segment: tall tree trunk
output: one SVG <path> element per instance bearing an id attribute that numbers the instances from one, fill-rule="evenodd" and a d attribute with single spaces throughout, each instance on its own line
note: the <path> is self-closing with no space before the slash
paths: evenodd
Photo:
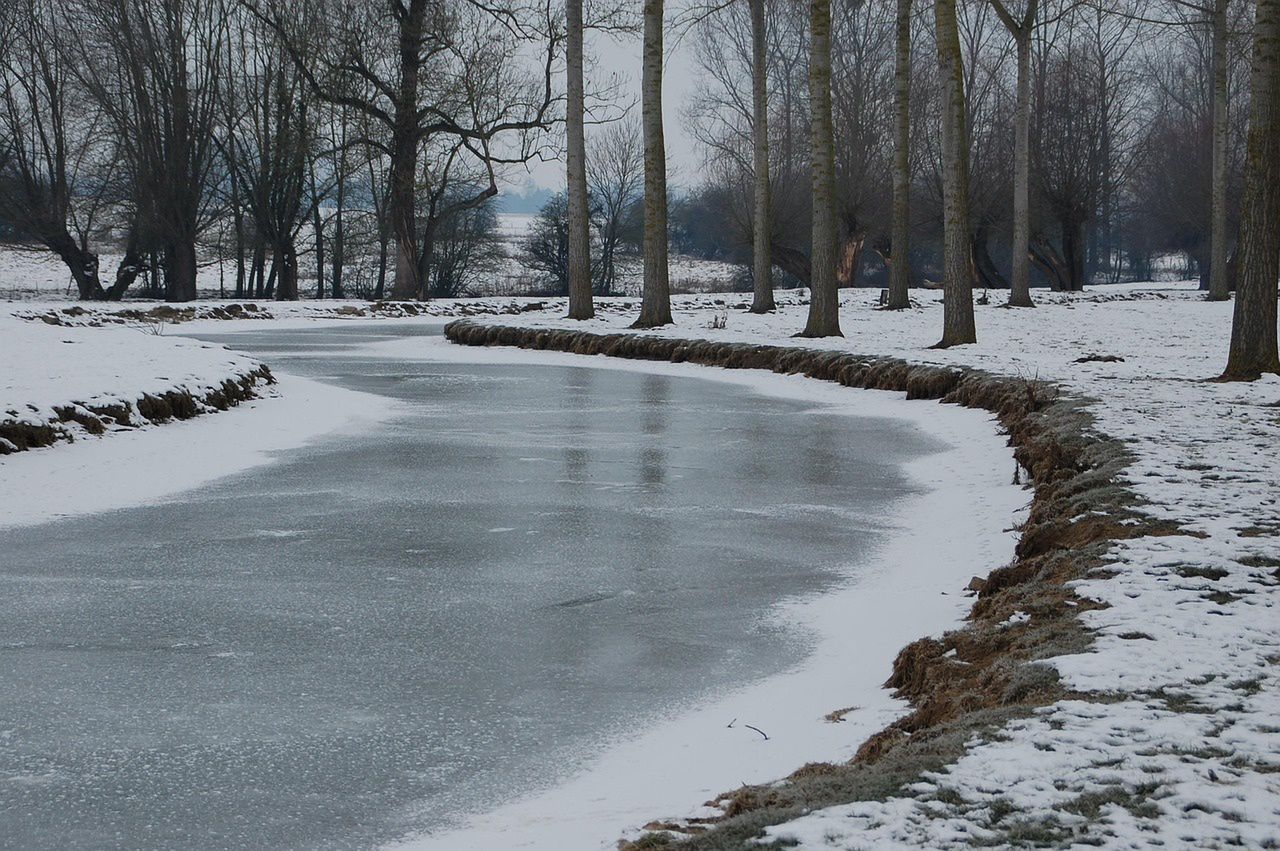
<path id="1" fill-rule="evenodd" d="M 585 108 L 583 0 L 566 0 L 567 35 L 566 50 L 567 96 L 566 109 L 567 161 L 568 266 L 569 318 L 582 320 L 594 317 L 591 273 L 589 203 L 587 182 L 584 113 Z"/>
<path id="2" fill-rule="evenodd" d="M 1073 292 L 1079 292 L 1084 290 L 1085 277 L 1085 254 L 1086 250 L 1085 223 L 1080 221 L 1064 221 L 1061 226 L 1063 253 L 1067 274 L 1067 290 Z"/>
<path id="3" fill-rule="evenodd" d="M 337 196 L 337 205 L 334 218 L 334 233 L 331 242 L 331 294 L 334 299 L 342 299 L 346 297 L 345 292 L 343 270 L 345 258 L 343 207 L 343 193 L 340 187 Z"/>
<path id="4" fill-rule="evenodd" d="M 1212 20 L 1213 105 L 1211 215 L 1210 237 L 1211 241 L 1210 276 L 1208 287 L 1208 301 L 1223 301 L 1229 298 L 1230 286 L 1228 276 L 1227 223 L 1227 192 L 1228 170 L 1227 156 L 1228 128 L 1228 12 L 1229 0 L 1214 0 Z"/>
<path id="5" fill-rule="evenodd" d="M 767 59 L 765 0 L 750 0 L 752 35 L 752 70 L 754 170 L 753 273 L 754 292 L 751 313 L 767 313 L 776 310 L 773 289 L 771 247 L 772 226 L 771 215 L 768 76 Z"/>
<path id="6" fill-rule="evenodd" d="M 105 294 L 105 299 L 114 301 L 122 299 L 124 294 L 146 267 L 146 262 L 138 247 L 138 237 L 132 232 L 126 245 L 125 254 L 117 268 L 115 281 Z"/>
<path id="7" fill-rule="evenodd" d="M 197 299 L 197 262 L 194 238 L 177 240 L 167 248 L 165 273 L 166 283 L 166 300 L 172 302 L 187 302 Z"/>
<path id="8" fill-rule="evenodd" d="M 230 204 L 233 220 L 235 239 L 236 271 L 235 298 L 240 299 L 245 298 L 246 271 L 245 254 L 245 227 L 243 206 L 241 201 L 238 168 L 236 161 L 237 144 L 232 143 L 227 146 L 228 168 L 231 195 Z"/>
<path id="9" fill-rule="evenodd" d="M 664 0 L 644 0 L 643 13 L 644 27 L 642 87 L 642 112 L 645 182 L 643 251 L 644 258 L 642 306 L 640 316 L 633 327 L 642 328 L 662 326 L 672 322 L 669 287 L 666 160 L 662 104 Z"/>
<path id="10" fill-rule="evenodd" d="M 295 301 L 299 300 L 298 277 L 298 265 L 295 247 L 291 240 L 278 244 L 273 250 L 277 275 L 275 297 L 276 301 Z"/>
<path id="11" fill-rule="evenodd" d="M 265 294 L 265 281 L 266 277 L 265 262 L 266 246 L 260 237 L 255 237 L 254 252 L 250 277 L 250 288 L 254 298 L 261 299 Z"/>
<path id="12" fill-rule="evenodd" d="M 1252 96 L 1239 248 L 1239 269 L 1230 350 L 1224 380 L 1252 380 L 1264 373 L 1280 373 L 1280 354 L 1277 347 L 1277 282 L 1280 277 L 1280 0 L 1257 0 L 1251 87 Z"/>
<path id="13" fill-rule="evenodd" d="M 1030 111 L 1031 107 L 1030 88 L 1030 67 L 1032 27 L 1024 25 L 1016 35 L 1017 49 L 1017 92 L 1015 128 L 1014 220 L 1013 225 L 1011 290 L 1008 304 L 1013 307 L 1035 307 L 1030 291 Z"/>
<path id="14" fill-rule="evenodd" d="M 315 176 L 314 159 L 309 163 L 310 189 L 312 196 L 312 222 L 315 243 L 316 299 L 325 299 L 324 223 L 320 207 Z"/>
<path id="15" fill-rule="evenodd" d="M 387 274 L 389 245 L 390 239 L 388 230 L 381 230 L 379 236 L 379 257 L 378 270 L 374 292 L 374 299 L 380 301 L 384 299 L 386 290 L 385 286 Z"/>
<path id="16" fill-rule="evenodd" d="M 896 14 L 895 87 L 895 119 L 892 230 L 890 251 L 891 265 L 886 308 L 893 310 L 909 308 L 910 266 L 909 260 L 910 242 L 910 86 L 911 64 L 911 14 L 912 0 L 897 0 Z"/>
<path id="17" fill-rule="evenodd" d="M 388 211 L 395 247 L 395 278 L 392 291 L 392 299 L 404 300 L 416 298 L 423 290 L 416 253 L 417 234 L 415 211 L 419 120 L 417 116 L 422 47 L 428 0 L 409 0 L 403 13 L 405 18 L 399 29 L 399 86 L 396 93 L 388 199 Z"/>
<path id="18" fill-rule="evenodd" d="M 841 336 L 837 279 L 838 245 L 835 181 L 834 140 L 831 89 L 831 15 L 830 0 L 810 0 L 810 25 L 809 86 L 811 120 L 812 236 L 810 286 L 810 307 L 807 324 L 801 335 L 807 337 Z"/>
<path id="19" fill-rule="evenodd" d="M 935 23 L 942 98 L 942 157 L 944 236 L 943 270 L 944 278 L 944 326 L 939 348 L 976 342 L 972 289 L 973 270 L 970 240 L 968 206 L 968 163 L 963 66 L 957 21 L 956 0 L 935 0 Z"/>

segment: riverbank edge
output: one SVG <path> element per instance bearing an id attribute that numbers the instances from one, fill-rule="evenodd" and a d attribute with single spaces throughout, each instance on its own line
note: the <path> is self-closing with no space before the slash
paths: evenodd
<path id="1" fill-rule="evenodd" d="M 115 399 L 106 404 L 71 400 L 52 406 L 56 419 L 45 421 L 31 421 L 10 410 L 10 416 L 0 420 L 0 456 L 76 441 L 78 435 L 104 436 L 109 431 L 188 420 L 200 415 L 226 411 L 246 401 L 261 398 L 261 388 L 274 385 L 276 380 L 268 366 L 261 364 L 252 369 L 232 373 L 211 389 L 195 392 L 181 385 L 159 393 L 145 393 L 132 400 Z"/>
<path id="2" fill-rule="evenodd" d="M 861 800 L 883 800 L 960 757 L 975 738 L 988 737 L 1003 724 L 1066 697 L 1098 701 L 1102 696 L 1067 693 L 1046 658 L 1086 651 L 1093 639 L 1077 616 L 1101 604 L 1074 594 L 1069 582 L 1106 577 L 1106 552 L 1114 541 L 1179 531 L 1139 513 L 1140 499 L 1119 480 L 1131 458 L 1121 443 L 1097 432 L 1088 408 L 1092 400 L 1066 395 L 1053 383 L 959 366 L 919 365 L 897 358 L 789 346 L 671 338 L 635 333 L 608 333 L 516 327 L 464 319 L 447 325 L 444 334 L 453 343 L 474 346 L 501 346 L 797 374 L 850 387 L 905 393 L 908 400 L 932 400 L 990 411 L 1007 434 L 1017 462 L 1014 479 L 1025 476 L 1034 489 L 1029 516 L 1021 528 L 1013 563 L 996 566 L 969 584 L 977 597 L 964 625 L 937 638 L 921 638 L 899 651 L 886 685 L 911 705 L 909 713 L 865 741 L 851 763 L 805 765 L 781 782 L 732 790 L 710 802 L 723 813 L 713 818 L 654 821 L 644 826 L 645 834 L 622 848 L 652 848 L 681 839 L 684 848 L 738 848 L 759 836 L 763 827 L 791 820 L 810 810 Z M 1030 626 L 1009 630 L 1011 617 L 1031 614 Z"/>

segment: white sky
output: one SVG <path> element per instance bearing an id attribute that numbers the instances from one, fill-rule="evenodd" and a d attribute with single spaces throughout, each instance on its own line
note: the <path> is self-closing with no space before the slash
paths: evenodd
<path id="1" fill-rule="evenodd" d="M 664 80 L 664 123 L 669 164 L 672 170 L 670 177 L 673 184 L 681 185 L 693 181 L 701 164 L 701 156 L 691 134 L 686 131 L 684 117 L 685 105 L 696 84 L 696 77 L 691 35 L 676 44 L 673 33 L 668 33 L 666 47 L 668 52 Z M 624 79 L 618 95 L 621 103 L 635 102 L 630 115 L 638 121 L 641 71 L 641 39 L 638 34 L 616 39 L 602 33 L 589 38 L 588 85 L 606 83 L 614 73 Z M 537 187 L 557 190 L 564 188 L 564 163 L 549 162 L 533 165 L 530 178 Z M 517 186 L 525 182 L 522 174 L 511 174 L 510 181 Z M 588 147 L 592 143 L 588 126 Z"/>

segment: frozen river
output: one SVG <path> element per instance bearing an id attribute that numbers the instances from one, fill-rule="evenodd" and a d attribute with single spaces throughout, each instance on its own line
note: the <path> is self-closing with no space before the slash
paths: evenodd
<path id="1" fill-rule="evenodd" d="M 372 847 L 565 779 L 608 742 L 725 690 L 787 669 L 804 657 L 810 638 L 770 618 L 772 603 L 832 588 L 877 541 L 876 519 L 908 492 L 899 466 L 933 447 L 889 421 L 845 416 L 699 379 L 572 367 L 435 364 L 354 356 L 353 347 L 427 328 L 368 324 L 331 329 L 261 331 L 220 338 L 278 368 L 407 402 L 397 416 L 357 437 L 330 438 L 281 455 L 276 462 L 154 505 L 0 532 L 0 845 L 6 849 L 312 849 Z"/>

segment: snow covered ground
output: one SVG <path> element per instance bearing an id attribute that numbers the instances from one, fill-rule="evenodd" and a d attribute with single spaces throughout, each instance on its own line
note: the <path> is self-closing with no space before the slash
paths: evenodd
<path id="1" fill-rule="evenodd" d="M 1250 384 L 1210 383 L 1225 361 L 1231 305 L 1203 302 L 1192 284 L 1104 287 L 1078 295 L 1037 294 L 1042 306 L 1034 311 L 978 306 L 978 345 L 931 351 L 942 326 L 938 293 L 916 291 L 917 308 L 897 314 L 875 310 L 876 291 L 850 291 L 843 296 L 843 340 L 793 340 L 805 317 L 799 293 L 780 293 L 781 311 L 765 318 L 744 314 L 736 296 L 676 297 L 676 326 L 650 333 L 724 340 L 759 341 L 900 357 L 917 363 L 969 365 L 1004 374 L 1047 379 L 1090 400 L 1098 430 L 1127 444 L 1133 456 L 1125 480 L 1154 518 L 1179 525 L 1183 534 L 1133 539 L 1112 546 L 1107 571 L 1077 585 L 1076 592 L 1106 605 L 1081 616 L 1097 637 L 1089 652 L 1052 660 L 1073 695 L 974 744 L 962 759 L 898 797 L 825 809 L 771 829 L 769 836 L 809 848 L 960 847 L 1025 841 L 1102 844 L 1113 847 L 1280 846 L 1280 464 L 1280 380 L 1272 377 Z M 174 491 L 217 474 L 227 464 L 261 462 L 257 454 L 304 439 L 312 428 L 338 428 L 368 402 L 285 384 L 282 398 L 253 402 L 243 411 L 0 460 L 0 505 L 22 507 L 31 493 L 51 494 L 28 509 L 35 519 L 104 507 L 90 494 L 61 509 L 56 494 L 118 451 L 124 503 Z M 653 792 L 623 815 L 640 819 L 693 813 L 716 779 L 696 766 L 736 758 L 751 783 L 794 769 L 790 750 L 720 732 L 729 703 L 620 744 L 577 783 L 477 819 L 471 838 L 508 848 L 514 836 L 574 840 L 556 847 L 594 847 L 610 811 L 603 778 L 624 776 L 632 792 Z M 44 310 L 46 306 L 14 304 L 0 314 L 0 407 L 47 417 L 53 406 L 86 398 L 119 398 L 181 384 L 198 388 L 253 362 L 218 348 L 174 338 L 176 325 L 157 337 L 149 327 L 67 328 L 12 317 L 15 310 Z M 903 708 L 873 686 L 887 676 L 888 643 L 880 663 L 847 673 L 849 702 L 802 671 L 771 693 L 733 695 L 774 727 L 816 730 L 795 757 L 841 759 Z M 567 323 L 562 300 L 504 299 L 431 306 L 439 316 L 506 312 L 495 323 L 621 332 L 636 316 L 635 299 L 605 300 L 596 321 Z M 964 611 L 958 592 L 973 569 L 968 555 L 947 572 L 928 576 L 939 630 Z M 128 480 L 131 459 L 153 451 L 172 459 L 173 482 Z M 243 417 L 260 415 L 274 423 L 276 438 L 244 460 Z M 827 712 L 857 703 L 867 709 L 844 724 L 818 724 L 818 701 Z M 840 633 L 814 657 L 838 665 L 854 634 Z M 277 309 L 281 323 L 310 323 L 317 309 L 305 304 Z M 936 406 L 913 401 L 922 428 L 935 428 Z M 207 464 L 190 462 L 190 445 L 220 447 Z M 916 636 L 918 620 L 904 618 L 892 643 Z M 975 460 L 958 454 L 945 473 L 964 476 Z M 909 550 L 884 554 L 886 583 Z M 245 326 L 211 317 L 188 328 Z M 796 617 L 818 618 L 826 603 L 817 601 Z M 320 405 L 333 416 L 300 426 Z M 920 505 L 920 516 L 933 519 L 945 506 Z M 440 837 L 420 840 L 424 847 L 456 847 Z M 502 355 L 527 362 L 546 353 L 512 352 Z M 853 391 L 827 387 L 818 392 L 847 396 Z M 459 351 L 460 359 L 501 355 Z M 831 602 L 856 607 L 856 594 Z M 833 622 L 850 609 L 825 609 Z M 904 602 L 923 588 L 900 588 Z M 992 437 L 973 434 L 960 448 Z M 762 716 L 753 707 L 778 702 Z"/>
<path id="2" fill-rule="evenodd" d="M 1124 442 L 1133 455 L 1124 483 L 1145 501 L 1143 512 L 1178 526 L 1182 533 L 1115 543 L 1106 570 L 1074 587 L 1077 593 L 1104 605 L 1081 616 L 1097 637 L 1089 652 L 1052 659 L 1072 696 L 973 744 L 964 758 L 910 788 L 905 796 L 820 810 L 770 830 L 767 837 L 808 848 L 962 847 L 1023 841 L 1125 847 L 1280 847 L 1280 564 L 1280 380 L 1273 376 L 1247 385 L 1210 382 L 1225 362 L 1231 306 L 1205 302 L 1189 284 L 1100 288 L 1082 295 L 1039 294 L 1038 310 L 1007 310 L 996 305 L 978 306 L 978 344 L 942 351 L 929 349 L 941 331 L 939 294 L 918 291 L 916 309 L 898 313 L 876 311 L 874 291 L 849 291 L 842 299 L 843 339 L 808 341 L 790 338 L 804 323 L 804 307 L 795 304 L 765 318 L 706 307 L 706 299 L 676 299 L 676 325 L 650 334 L 795 345 L 901 357 L 916 363 L 968 365 L 1003 374 L 1047 379 L 1087 399 L 1100 432 Z M 570 323 L 554 315 L 528 314 L 501 323 L 618 332 L 634 319 L 634 307 L 613 304 L 588 323 Z M 725 330 L 711 328 L 716 315 L 728 316 Z M 850 730 L 849 747 L 857 746 L 860 730 Z"/>
<path id="3" fill-rule="evenodd" d="M 0 360 L 5 368 L 0 374 L 0 421 L 54 429 L 67 439 L 73 439 L 84 426 L 65 415 L 68 408 L 92 422 L 94 410 L 135 408 L 144 397 L 160 397 L 170 393 L 183 393 L 201 401 L 221 389 L 225 381 L 267 382 L 257 374 L 262 365 L 245 356 L 195 341 L 159 336 L 153 326 L 117 327 L 107 329 L 57 328 L 0 315 Z M 114 427 L 135 427 L 146 419 L 133 410 L 132 422 L 112 423 L 109 416 L 101 420 Z M 13 451 L 20 448 L 10 443 L 3 448 Z"/>
<path id="4" fill-rule="evenodd" d="M 63 327 L 16 317 L 11 311 L 0 310 L 0 426 L 52 429 L 53 445 L 21 452 L 6 438 L 0 458 L 0 526 L 20 525 L 132 505 L 164 497 L 269 460 L 270 454 L 368 417 L 389 415 L 387 400 L 287 375 L 267 385 L 259 361 L 219 346 L 174 336 L 151 322 L 105 327 Z M 251 388 L 256 397 L 243 400 L 233 413 L 186 418 L 188 413 L 214 413 L 220 408 L 209 401 L 226 392 L 226 381 Z M 194 406 L 181 418 L 144 415 L 145 400 L 176 396 L 190 397 Z M 117 420 L 120 410 L 128 411 L 127 423 Z"/>

